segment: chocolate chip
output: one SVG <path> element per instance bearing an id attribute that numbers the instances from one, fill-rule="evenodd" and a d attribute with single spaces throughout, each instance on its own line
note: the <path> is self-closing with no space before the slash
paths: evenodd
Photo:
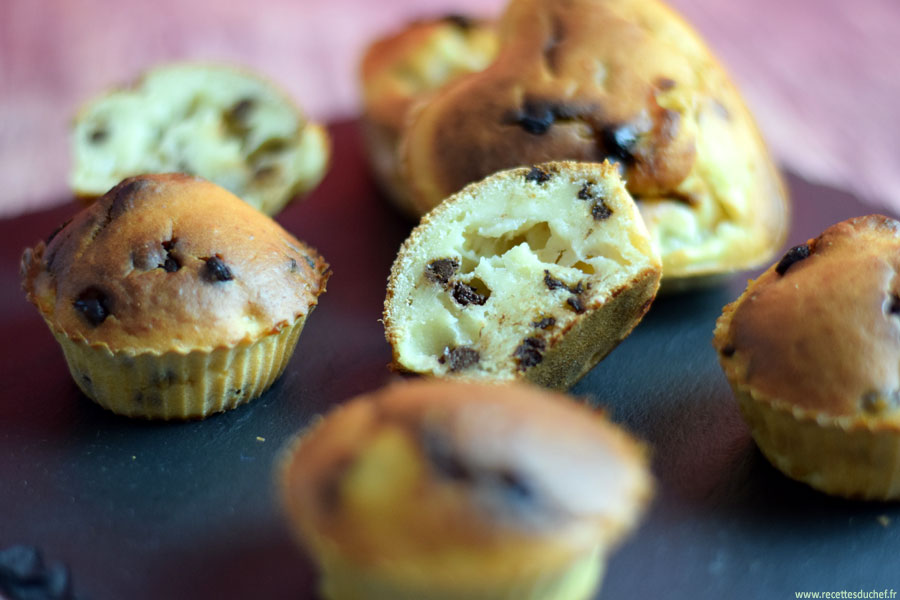
<path id="1" fill-rule="evenodd" d="M 472 348 L 465 346 L 458 346 L 452 349 L 445 348 L 442 355 L 437 361 L 441 364 L 445 364 L 449 363 L 449 368 L 451 372 L 456 372 L 477 364 L 480 359 L 480 355 L 478 351 Z"/>
<path id="2" fill-rule="evenodd" d="M 253 174 L 253 179 L 257 181 L 261 181 L 275 176 L 277 175 L 279 168 L 275 165 L 266 165 L 258 167 Z"/>
<path id="3" fill-rule="evenodd" d="M 811 253 L 809 246 L 806 243 L 790 248 L 779 262 L 775 269 L 776 273 L 783 276 L 793 264 L 809 257 Z"/>
<path id="4" fill-rule="evenodd" d="M 174 238 L 170 240 L 162 242 L 162 246 L 166 253 L 166 257 L 163 263 L 158 266 L 169 273 L 177 272 L 181 268 L 181 264 L 179 260 L 172 252 L 174 245 L 178 238 Z"/>
<path id="5" fill-rule="evenodd" d="M 560 280 L 554 278 L 550 275 L 549 271 L 545 269 L 544 272 L 544 282 L 548 289 L 552 291 L 558 289 L 565 289 L 573 294 L 581 294 L 584 290 L 584 286 L 582 281 L 579 281 L 574 287 L 566 284 Z"/>
<path id="6" fill-rule="evenodd" d="M 534 498 L 534 493 L 526 478 L 520 474 L 506 470 L 500 472 L 498 478 L 502 486 L 503 491 L 508 500 L 516 504 L 523 503 L 530 503 Z"/>
<path id="7" fill-rule="evenodd" d="M 544 282 L 548 289 L 552 291 L 558 289 L 568 289 L 567 285 L 561 281 L 552 277 L 548 270 L 544 270 Z"/>
<path id="8" fill-rule="evenodd" d="M 110 304 L 108 296 L 101 290 L 94 286 L 90 286 L 81 292 L 74 302 L 73 306 L 92 326 L 99 326 L 110 314 Z"/>
<path id="9" fill-rule="evenodd" d="M 256 105 L 256 101 L 252 98 L 247 97 L 240 100 L 230 108 L 227 114 L 227 118 L 242 123 L 246 121 Z"/>
<path id="10" fill-rule="evenodd" d="M 12 600 L 77 600 L 78 596 L 73 593 L 69 569 L 64 565 L 55 561 L 46 566 L 38 549 L 28 546 L 13 546 L 0 551 L 0 597 Z"/>
<path id="11" fill-rule="evenodd" d="M 610 217 L 614 212 L 608 207 L 603 199 L 598 199 L 592 206 L 591 213 L 595 221 L 601 221 Z"/>
<path id="12" fill-rule="evenodd" d="M 592 189 L 588 184 L 589 183 L 584 183 L 579 191 L 577 195 L 578 199 L 585 200 L 594 199 L 595 195 Z"/>
<path id="13" fill-rule="evenodd" d="M 15 578 L 22 581 L 29 581 L 39 578 L 44 569 L 43 559 L 38 549 L 31 546 L 16 545 L 0 550 L 0 572 L 5 580 L 9 578 Z"/>
<path id="14" fill-rule="evenodd" d="M 425 278 L 432 282 L 446 285 L 459 268 L 459 261 L 454 258 L 441 258 L 433 261 L 426 266 L 425 271 Z"/>
<path id="15" fill-rule="evenodd" d="M 542 329 L 548 329 L 556 324 L 556 319 L 553 317 L 547 317 L 537 321 L 531 323 L 535 328 Z"/>
<path id="16" fill-rule="evenodd" d="M 298 269 L 298 265 L 297 261 L 293 258 L 289 257 L 289 261 L 288 265 L 289 267 L 289 271 L 292 273 L 296 273 Z"/>
<path id="17" fill-rule="evenodd" d="M 436 431 L 432 428 L 426 428 L 423 432 L 421 442 L 424 454 L 436 473 L 444 478 L 459 482 L 468 482 L 472 480 L 472 472 L 468 467 L 458 456 L 451 443 L 443 433 Z"/>
<path id="18" fill-rule="evenodd" d="M 462 306 L 466 306 L 470 304 L 484 305 L 487 300 L 487 297 L 480 294 L 473 287 L 461 282 L 457 282 L 454 287 L 452 293 L 453 299 Z"/>
<path id="19" fill-rule="evenodd" d="M 516 123 L 524 130 L 528 133 L 534 135 L 542 135 L 546 133 L 553 124 L 556 118 L 552 105 L 545 102 L 526 101 L 523 106 L 516 119 Z"/>
<path id="20" fill-rule="evenodd" d="M 528 368 L 539 364 L 543 359 L 543 355 L 546 345 L 542 339 L 534 337 L 524 338 L 522 343 L 517 347 L 513 355 L 517 362 L 519 371 L 523 371 Z"/>
<path id="21" fill-rule="evenodd" d="M 673 88 L 677 85 L 677 82 L 673 79 L 666 77 L 660 77 L 654 82 L 657 88 L 662 91 L 667 91 Z"/>
<path id="22" fill-rule="evenodd" d="M 474 27 L 475 23 L 472 19 L 464 15 L 456 14 L 447 14 L 442 19 L 444 22 L 457 27 L 463 30 L 468 30 Z"/>
<path id="23" fill-rule="evenodd" d="M 206 263 L 203 272 L 204 277 L 211 282 L 224 282 L 233 280 L 234 277 L 230 269 L 222 259 L 220 255 L 215 256 L 203 259 Z"/>
<path id="24" fill-rule="evenodd" d="M 538 183 L 538 184 L 546 182 L 551 178 L 550 174 L 539 168 L 533 165 L 530 170 L 525 176 L 525 180 L 531 182 Z"/>
<path id="25" fill-rule="evenodd" d="M 176 272 L 180 269 L 180 265 L 177 260 L 172 255 L 167 255 L 167 256 L 164 262 L 160 267 L 164 269 L 166 272 L 171 273 Z"/>
<path id="26" fill-rule="evenodd" d="M 722 348 L 720 352 L 723 357 L 728 358 L 732 357 L 736 351 L 735 347 L 731 344 L 728 344 Z"/>
<path id="27" fill-rule="evenodd" d="M 586 309 L 580 296 L 577 295 L 569 297 L 566 301 L 567 305 L 568 305 L 578 314 L 584 313 Z"/>
<path id="28" fill-rule="evenodd" d="M 99 144 L 103 142 L 107 139 L 108 135 L 108 131 L 105 129 L 99 128 L 94 130 L 89 133 L 89 139 L 90 143 L 95 144 Z"/>
<path id="29" fill-rule="evenodd" d="M 895 315 L 900 315 L 900 297 L 895 293 L 891 293 L 889 296 L 889 301 L 887 307 L 888 314 Z"/>
<path id="30" fill-rule="evenodd" d="M 628 124 L 606 126 L 601 132 L 601 138 L 606 151 L 610 158 L 622 162 L 626 164 L 630 164 L 634 162 L 633 150 L 637 142 L 637 133 L 634 127 Z"/>

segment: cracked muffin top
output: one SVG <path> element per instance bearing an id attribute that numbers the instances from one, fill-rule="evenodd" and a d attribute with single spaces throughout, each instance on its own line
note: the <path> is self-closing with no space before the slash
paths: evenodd
<path id="1" fill-rule="evenodd" d="M 663 275 L 669 282 L 750 268 L 768 261 L 784 240 L 787 231 L 788 201 L 780 179 L 747 108 L 726 73 L 697 34 L 664 3 L 651 0 L 512 0 L 498 25 L 499 49 L 494 61 L 482 71 L 457 78 L 411 110 L 399 149 L 406 179 L 419 213 L 426 211 L 467 184 L 506 168 L 555 160 L 601 161 L 607 158 L 618 163 L 663 259 Z"/>
<path id="2" fill-rule="evenodd" d="M 325 288 L 328 266 L 320 256 L 273 221 L 223 188 L 201 179 L 179 174 L 143 175 L 125 180 L 41 242 L 25 251 L 21 264 L 24 290 L 53 330 L 92 345 L 104 345 L 113 351 L 154 352 L 204 350 L 246 342 L 277 331 L 307 314 Z"/>
<path id="3" fill-rule="evenodd" d="M 714 343 L 728 377 L 761 401 L 834 416 L 860 416 L 900 418 L 900 278 L 900 222 L 878 214 L 850 219 L 827 228 L 820 236 L 789 250 L 784 257 L 748 286 L 741 298 L 726 307 L 717 324 Z"/>

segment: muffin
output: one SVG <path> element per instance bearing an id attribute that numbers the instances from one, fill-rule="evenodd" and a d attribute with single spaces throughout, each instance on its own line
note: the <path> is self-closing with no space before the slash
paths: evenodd
<path id="1" fill-rule="evenodd" d="M 71 132 L 72 168 L 70 176 L 71 185 L 77 195 L 91 202 L 124 178 L 146 173 L 181 172 L 200 176 L 226 188 L 257 209 L 269 215 L 277 213 L 293 198 L 314 188 L 325 174 L 330 154 L 330 143 L 326 131 L 319 125 L 309 122 L 293 101 L 269 82 L 252 72 L 221 65 L 174 63 L 154 68 L 130 87 L 109 92 L 91 101 L 78 113 Z"/>
<path id="2" fill-rule="evenodd" d="M 164 419 L 201 417 L 236 406 L 260 395 L 283 372 L 305 322 L 328 278 L 325 260 L 270 219 L 220 187 L 200 179 L 175 173 L 128 178 L 33 248 L 26 249 L 21 262 L 23 285 L 29 300 L 35 304 L 62 348 L 75 383 L 85 394 L 104 407 L 122 415 Z"/>
<path id="3" fill-rule="evenodd" d="M 399 383 L 358 398 L 332 412 L 301 437 L 289 451 L 280 473 L 281 493 L 292 526 L 322 571 L 321 594 L 329 600 L 576 600 L 590 598 L 601 579 L 606 555 L 637 522 L 651 494 L 651 481 L 642 447 L 598 414 L 561 396 L 517 383 L 504 386 L 434 380 Z"/>
<path id="4" fill-rule="evenodd" d="M 411 216 L 420 216 L 410 203 L 401 180 L 396 152 L 400 134 L 409 107 L 447 82 L 464 74 L 481 70 L 487 66 L 496 52 L 497 39 L 491 23 L 459 15 L 449 15 L 444 17 L 413 22 L 399 31 L 377 40 L 368 47 L 361 64 L 360 75 L 362 86 L 363 113 L 361 122 L 364 140 L 377 182 L 399 209 Z"/>
<path id="5" fill-rule="evenodd" d="M 789 218 L 789 204 L 783 184 L 751 116 L 727 74 L 700 38 L 676 13 L 657 0 L 579 0 L 563 3 L 546 0 L 512 0 L 497 26 L 500 46 L 491 64 L 479 72 L 458 76 L 409 110 L 401 135 L 398 153 L 405 193 L 417 213 L 422 215 L 452 193 L 501 169 L 556 160 L 616 161 L 663 259 L 664 287 L 674 289 L 693 286 L 766 263 L 784 242 Z"/>
<path id="6" fill-rule="evenodd" d="M 748 287 L 738 300 L 726 307 L 715 328 L 714 345 L 757 444 L 769 461 L 785 474 L 829 494 L 877 500 L 900 499 L 900 281 L 900 223 L 878 214 L 839 222 L 814 239 L 793 248 Z"/>
<path id="7" fill-rule="evenodd" d="M 629 334 L 648 309 L 659 286 L 661 263 L 645 227 L 613 164 L 559 162 L 502 172 L 465 188 L 430 212 L 404 243 L 391 270 L 383 319 L 387 339 L 392 347 L 395 369 L 445 377 L 501 381 L 524 379 L 549 387 L 566 390 Z"/>

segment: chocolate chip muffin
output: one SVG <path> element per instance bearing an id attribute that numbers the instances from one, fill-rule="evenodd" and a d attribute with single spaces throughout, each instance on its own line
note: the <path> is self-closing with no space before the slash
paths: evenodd
<path id="1" fill-rule="evenodd" d="M 322 572 L 321 594 L 330 600 L 583 600 L 590 598 L 601 580 L 606 556 L 637 522 L 651 494 L 652 483 L 644 452 L 636 442 L 597 413 L 558 394 L 519 384 L 503 386 L 432 380 L 399 383 L 353 400 L 332 412 L 299 439 L 290 450 L 279 473 L 282 496 L 291 523 Z"/>
<path id="2" fill-rule="evenodd" d="M 878 214 L 839 222 L 814 239 L 790 249 L 780 261 L 751 283 L 738 300 L 726 307 L 716 326 L 714 341 L 723 368 L 733 388 L 757 444 L 771 463 L 789 476 L 822 491 L 842 496 L 884 500 L 900 498 L 900 281 L 900 223 Z"/>
<path id="3" fill-rule="evenodd" d="M 497 27 L 500 46 L 492 63 L 481 71 L 457 77 L 411 109 L 400 137 L 399 158 L 407 195 L 420 215 L 466 185 L 502 169 L 554 160 L 616 161 L 663 259 L 664 286 L 673 289 L 694 286 L 727 273 L 763 265 L 781 247 L 786 235 L 790 209 L 785 190 L 752 118 L 730 78 L 699 37 L 679 16 L 658 0 L 578 0 L 563 3 L 550 0 L 511 0 Z"/>
<path id="4" fill-rule="evenodd" d="M 418 218 L 420 214 L 411 203 L 400 175 L 396 151 L 404 121 L 410 106 L 451 80 L 465 74 L 481 70 L 489 64 L 496 52 L 497 40 L 492 23 L 459 15 L 449 15 L 444 17 L 413 22 L 396 32 L 375 41 L 366 51 L 360 69 L 363 103 L 362 128 L 370 162 L 379 185 L 404 213 Z"/>
<path id="5" fill-rule="evenodd" d="M 326 131 L 319 125 L 309 122 L 294 102 L 272 84 L 253 72 L 220 65 L 174 63 L 155 68 L 130 87 L 112 91 L 91 101 L 77 114 L 71 134 L 72 161 L 71 184 L 77 195 L 91 202 L 124 178 L 145 173 L 181 172 L 201 176 L 227 189 L 266 214 L 272 215 L 280 211 L 290 200 L 311 190 L 324 177 L 330 154 L 330 143 Z"/>
<path id="6" fill-rule="evenodd" d="M 25 251 L 22 261 L 23 286 L 30 301 L 35 304 L 64 351 L 73 379 L 85 394 L 118 414 L 164 419 L 201 417 L 236 406 L 260 395 L 284 370 L 306 319 L 326 285 L 328 267 L 321 257 L 270 219 L 225 190 L 209 182 L 177 173 L 128 178 L 33 248 Z"/>
<path id="7" fill-rule="evenodd" d="M 504 381 L 523 379 L 562 390 L 571 386 L 632 331 L 648 309 L 659 286 L 661 263 L 639 214 L 613 164 L 559 162 L 501 172 L 464 189 L 428 214 L 405 242 L 391 270 L 384 313 L 385 334 L 393 349 L 395 369 L 446 377 Z"/>

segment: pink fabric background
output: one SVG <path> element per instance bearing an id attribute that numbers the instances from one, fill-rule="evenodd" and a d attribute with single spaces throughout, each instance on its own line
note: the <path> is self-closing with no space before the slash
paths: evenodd
<path id="1" fill-rule="evenodd" d="M 228 61 L 253 66 L 282 84 L 316 119 L 331 120 L 353 117 L 357 111 L 356 64 L 367 42 L 413 17 L 458 12 L 490 15 L 499 13 L 503 0 L 398 0 L 388 3 L 363 0 L 233 0 L 227 3 L 216 0 L 0 0 L 0 217 L 67 201 L 68 121 L 81 103 L 105 88 L 129 80 L 155 62 L 177 59 Z M 777 156 L 786 167 L 811 179 L 853 191 L 877 209 L 885 205 L 900 213 L 900 35 L 900 3 L 896 0 L 756 0 L 752 2 L 717 0 L 671 0 L 707 39 L 729 67 L 748 100 Z"/>

